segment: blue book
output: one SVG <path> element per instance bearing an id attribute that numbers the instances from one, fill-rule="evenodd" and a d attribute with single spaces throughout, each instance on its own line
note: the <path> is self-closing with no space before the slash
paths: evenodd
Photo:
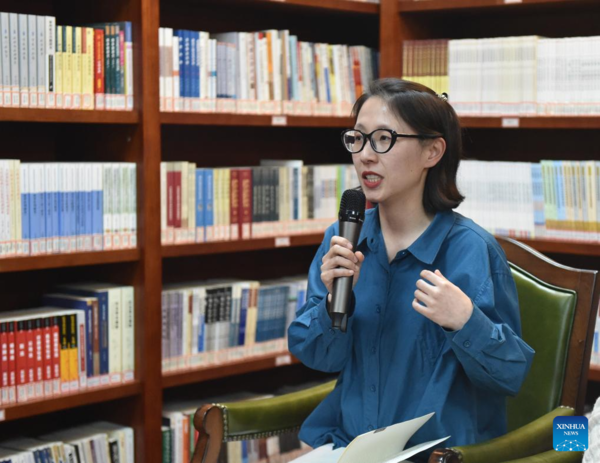
<path id="1" fill-rule="evenodd" d="M 86 246 L 85 245 L 86 250 L 93 250 L 92 239 L 94 234 L 93 221 L 93 173 L 93 165 L 89 164 L 85 164 L 86 174 L 86 183 L 84 195 L 85 203 L 85 224 Z"/>
<path id="2" fill-rule="evenodd" d="M 38 183 L 38 173 L 39 165 L 35 164 L 28 164 L 27 172 L 29 183 L 29 204 L 30 210 L 29 214 L 30 225 L 29 230 L 31 254 L 35 254 L 39 253 L 39 245 L 37 241 L 39 238 L 39 228 L 38 221 L 39 221 L 38 200 L 37 190 L 41 187 Z"/>
<path id="3" fill-rule="evenodd" d="M 242 347 L 245 343 L 247 315 L 250 297 L 250 288 L 245 286 L 242 291 L 239 322 L 238 341 L 237 345 Z"/>
<path id="4" fill-rule="evenodd" d="M 291 52 L 291 67 L 292 77 L 289 77 L 291 84 L 290 95 L 289 99 L 295 101 L 300 101 L 300 94 L 298 74 L 297 36 L 291 35 L 289 37 L 289 48 Z"/>
<path id="5" fill-rule="evenodd" d="M 41 254 L 46 252 L 46 241 L 47 236 L 46 231 L 46 201 L 45 194 L 46 188 L 45 165 L 40 163 L 37 167 L 39 170 L 36 179 L 39 182 L 36 188 L 37 204 L 37 209 L 38 213 L 37 220 L 37 237 L 39 242 Z"/>
<path id="6" fill-rule="evenodd" d="M 77 240 L 79 235 L 78 230 L 78 181 L 77 181 L 79 172 L 77 166 L 73 165 L 70 170 L 71 170 L 70 174 L 71 178 L 70 187 L 68 193 L 69 224 L 70 248 L 71 252 L 77 250 Z"/>
<path id="7" fill-rule="evenodd" d="M 566 220 L 565 193 L 563 172 L 562 161 L 553 161 L 553 167 L 556 196 L 557 206 L 557 218 L 560 223 L 559 227 L 563 229 L 567 225 Z"/>
<path id="8" fill-rule="evenodd" d="M 205 227 L 206 241 L 212 241 L 214 236 L 214 207 L 213 186 L 213 182 L 214 174 L 213 169 L 204 169 L 205 176 L 204 180 L 205 216 Z"/>
<path id="9" fill-rule="evenodd" d="M 94 337 L 94 310 L 98 313 L 98 299 L 94 297 L 85 297 L 68 294 L 54 293 L 56 294 L 48 294 L 43 296 L 43 303 L 49 306 L 73 309 L 83 310 L 85 314 L 86 332 L 86 365 L 87 377 L 98 376 L 101 372 L 93 367 L 98 366 L 98 362 L 94 363 L 93 341 Z"/>
<path id="10" fill-rule="evenodd" d="M 51 218 L 52 226 L 51 235 L 53 239 L 53 252 L 56 253 L 60 252 L 60 219 L 59 196 L 59 173 L 60 166 L 57 164 L 52 164 L 52 188 L 50 192 L 50 203 L 46 206 L 51 209 Z"/>
<path id="11" fill-rule="evenodd" d="M 205 209 L 204 200 L 205 196 L 204 187 L 204 175 L 205 177 L 204 169 L 196 169 L 196 202 L 195 200 L 196 208 L 196 242 L 205 242 Z"/>
<path id="12" fill-rule="evenodd" d="M 185 92 L 185 86 L 186 80 L 184 52 L 185 48 L 184 31 L 179 29 L 174 31 L 174 35 L 178 37 L 178 48 L 179 62 L 179 77 L 180 83 L 179 90 L 180 94 L 175 96 L 183 98 L 187 96 Z"/>
<path id="13" fill-rule="evenodd" d="M 65 286 L 60 288 L 61 292 L 69 294 L 96 298 L 98 301 L 98 323 L 99 345 L 99 365 L 100 375 L 109 375 L 109 292 L 106 290 L 90 290 L 75 286 Z"/>
<path id="14" fill-rule="evenodd" d="M 103 218 L 103 194 L 104 196 L 102 180 L 103 169 L 101 164 L 94 164 L 92 167 L 93 171 L 92 175 L 93 179 L 91 195 L 92 197 L 92 226 L 94 238 L 93 247 L 94 250 L 101 250 L 103 247 L 103 233 L 104 229 Z"/>
<path id="15" fill-rule="evenodd" d="M 53 201 L 52 188 L 52 172 L 53 166 L 50 164 L 44 164 L 44 191 L 43 200 L 44 208 L 45 228 L 46 248 L 47 253 L 53 253 L 52 243 L 53 237 L 52 233 L 54 228 L 53 223 L 52 205 Z"/>
<path id="16" fill-rule="evenodd" d="M 192 84 L 191 80 L 192 76 L 191 67 L 191 31 L 187 30 L 183 30 L 184 41 L 184 45 L 185 79 L 185 96 L 188 98 L 192 97 L 191 88 L 192 88 Z"/>
<path id="17" fill-rule="evenodd" d="M 68 218 L 67 193 L 66 189 L 67 175 L 67 170 L 64 165 L 60 164 L 58 168 L 58 182 L 57 186 L 58 212 L 59 222 L 58 220 L 59 238 L 59 244 L 60 252 L 62 253 L 66 252 L 66 248 L 68 237 L 68 228 L 67 224 Z"/>
<path id="18" fill-rule="evenodd" d="M 191 41 L 191 96 L 194 98 L 199 98 L 199 67 L 198 58 L 199 36 L 199 32 L 195 31 L 190 31 Z"/>
<path id="19" fill-rule="evenodd" d="M 20 171 L 21 195 L 21 202 L 22 208 L 21 212 L 22 218 L 22 237 L 24 254 L 29 255 L 30 233 L 30 193 L 29 164 L 20 164 Z"/>

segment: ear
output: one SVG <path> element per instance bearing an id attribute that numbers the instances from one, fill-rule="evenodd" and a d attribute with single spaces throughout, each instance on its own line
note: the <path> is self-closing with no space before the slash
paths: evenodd
<path id="1" fill-rule="evenodd" d="M 423 151 L 426 156 L 425 167 L 430 168 L 434 167 L 442 158 L 445 152 L 446 148 L 446 144 L 445 140 L 441 137 L 432 140 Z"/>

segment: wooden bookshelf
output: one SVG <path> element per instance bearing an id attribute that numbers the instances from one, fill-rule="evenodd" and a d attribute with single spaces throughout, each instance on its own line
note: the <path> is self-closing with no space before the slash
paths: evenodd
<path id="1" fill-rule="evenodd" d="M 161 374 L 161 294 L 163 282 L 185 281 L 214 274 L 225 275 L 241 268 L 258 280 L 279 271 L 282 276 L 305 272 L 308 267 L 300 258 L 313 258 L 307 248 L 321 243 L 322 234 L 243 241 L 166 246 L 160 244 L 160 161 L 185 159 L 204 167 L 258 164 L 261 158 L 281 156 L 290 160 L 303 154 L 313 163 L 339 163 L 342 158 L 338 130 L 352 125 L 352 118 L 176 113 L 159 113 L 159 59 L 158 32 L 159 26 L 214 31 L 287 28 L 304 40 L 380 46 L 381 77 L 400 76 L 402 41 L 412 39 L 478 37 L 493 35 L 530 34 L 557 36 L 600 34 L 598 23 L 587 19 L 600 11 L 596 0 L 526 0 L 510 6 L 499 0 L 445 0 L 415 1 L 381 0 L 381 5 L 347 0 L 160 0 L 109 0 L 87 4 L 73 0 L 39 0 L 35 2 L 10 1 L 6 10 L 29 14 L 56 15 L 58 24 L 85 24 L 96 21 L 132 21 L 134 52 L 134 90 L 136 111 L 80 111 L 15 108 L 0 108 L 0 157 L 32 162 L 92 161 L 129 162 L 137 163 L 138 249 L 130 250 L 0 259 L 5 296 L 11 303 L 42 292 L 49 284 L 66 283 L 79 276 L 136 287 L 135 323 L 136 383 L 2 408 L 5 421 L 0 420 L 0 434 L 5 434 L 16 421 L 23 425 L 44 420 L 43 414 L 80 407 L 86 413 L 91 408 L 90 420 L 100 417 L 135 427 L 137 463 L 161 463 L 161 421 L 164 388 L 177 392 L 177 387 L 196 383 L 200 391 L 204 381 L 267 370 L 298 361 L 273 354 L 193 371 Z M 531 153 L 527 160 L 541 160 L 551 147 L 552 159 L 594 158 L 598 150 L 594 130 L 600 128 L 600 117 L 518 118 L 518 127 L 504 118 L 462 118 L 462 122 L 486 158 L 504 160 L 521 154 L 520 144 Z M 600 244 L 523 240 L 543 253 L 594 258 L 600 256 Z M 600 381 L 600 369 L 590 369 L 590 381 Z M 261 251 L 259 265 L 243 260 L 255 258 L 251 251 Z M 563 11 L 568 18 L 558 24 L 552 20 Z M 96 415 L 94 404 L 101 404 L 103 415 Z M 534 12 L 524 19 L 514 13 Z M 496 22 L 495 12 L 507 15 Z M 553 143 L 537 144 L 550 136 Z M 232 14 L 232 8 L 243 10 L 244 14 Z M 576 149 L 584 139 L 586 149 Z M 447 21 L 447 13 L 458 20 Z M 244 140 L 235 139 L 243 131 Z M 217 132 L 218 140 L 210 139 Z"/>
<path id="2" fill-rule="evenodd" d="M 139 113 L 136 111 L 105 111 L 83 110 L 47 109 L 21 108 L 12 108 L 0 107 L 0 121 L 29 122 L 79 123 L 86 124 L 136 124 L 139 120 Z"/>
<path id="3" fill-rule="evenodd" d="M 600 116 L 581 116 L 565 117 L 561 116 L 533 117 L 513 117 L 509 116 L 505 117 L 464 117 L 460 117 L 461 125 L 465 128 L 482 128 L 505 129 L 573 129 L 600 129 Z"/>
<path id="4" fill-rule="evenodd" d="M 588 379 L 589 381 L 600 382 L 600 366 L 596 365 L 591 365 L 589 371 Z"/>
<path id="5" fill-rule="evenodd" d="M 230 377 L 247 373 L 271 369 L 277 367 L 299 363 L 299 361 L 289 353 L 283 352 L 282 353 L 270 354 L 262 356 L 244 359 L 237 361 L 195 370 L 189 370 L 178 372 L 171 372 L 163 374 L 162 383 L 162 387 L 167 388 L 216 379 Z"/>
<path id="6" fill-rule="evenodd" d="M 15 272 L 21 272 L 25 271 L 69 267 L 73 267 L 128 262 L 134 262 L 139 260 L 141 253 L 139 249 L 126 249 L 124 250 L 75 253 L 69 254 L 61 254 L 19 257 L 0 259 L 0 273 Z"/>
<path id="7" fill-rule="evenodd" d="M 323 233 L 318 234 L 314 234 L 294 236 L 283 236 L 272 238 L 265 238 L 233 241 L 213 242 L 207 243 L 172 245 L 162 245 L 162 257 L 176 257 L 197 255 L 218 254 L 224 254 L 241 252 L 282 248 L 319 245 L 322 241 L 323 237 Z"/>
<path id="8" fill-rule="evenodd" d="M 338 128 L 344 128 L 351 127 L 355 121 L 350 117 L 328 117 L 306 116 L 270 115 L 249 115 L 227 114 L 182 113 L 181 113 L 161 113 L 160 118 L 161 124 L 170 125 L 194 125 L 217 126 L 238 126 L 261 127 L 294 127 L 315 128 L 319 127 Z"/>
<path id="9" fill-rule="evenodd" d="M 587 7 L 592 6 L 598 6 L 598 3 L 593 0 L 431 0 L 425 1 L 403 0 L 399 0 L 399 8 L 400 12 L 444 12 L 460 10 L 467 11 L 482 10 L 515 9 L 515 10 L 533 7 L 538 9 L 547 8 L 564 8 L 575 7 L 583 5 Z"/>
<path id="10" fill-rule="evenodd" d="M 3 415 L 3 421 L 13 421 L 19 419 L 36 416 L 48 413 L 55 412 L 82 406 L 136 396 L 142 392 L 142 388 L 140 382 L 133 382 L 133 383 L 117 386 L 93 389 L 78 393 L 66 394 L 47 399 L 35 400 L 8 406 L 0 405 L 0 419 Z"/>

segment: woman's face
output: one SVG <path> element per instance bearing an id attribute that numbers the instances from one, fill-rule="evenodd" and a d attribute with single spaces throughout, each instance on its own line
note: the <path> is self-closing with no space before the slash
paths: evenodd
<path id="1" fill-rule="evenodd" d="M 367 200 L 381 205 L 398 203 L 405 206 L 421 204 L 423 192 L 428 167 L 435 165 L 441 156 L 432 164 L 429 143 L 423 145 L 419 139 L 398 137 L 391 150 L 383 154 L 376 153 L 368 141 L 361 152 L 352 155 L 355 167 Z M 395 116 L 381 97 L 371 97 L 363 105 L 357 118 L 355 129 L 359 130 L 366 134 L 378 129 L 388 129 L 393 130 L 400 134 L 415 134 L 415 131 L 402 120 Z"/>

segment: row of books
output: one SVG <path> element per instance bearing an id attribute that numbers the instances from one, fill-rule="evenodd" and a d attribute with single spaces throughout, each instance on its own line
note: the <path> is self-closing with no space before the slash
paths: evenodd
<path id="1" fill-rule="evenodd" d="M 307 280 L 305 276 L 267 281 L 212 280 L 165 286 L 162 295 L 162 370 L 169 371 L 194 368 L 223 363 L 269 353 L 286 351 L 285 340 L 289 324 L 293 321 L 296 312 L 306 301 Z"/>
<path id="2" fill-rule="evenodd" d="M 304 42 L 287 30 L 269 30 L 257 32 L 232 32 L 212 34 L 205 32 L 159 28 L 160 69 L 160 111 L 222 112 L 248 114 L 333 115 L 348 116 L 355 100 L 378 74 L 378 51 L 366 47 Z"/>
<path id="3" fill-rule="evenodd" d="M 76 427 L 60 430 L 34 438 L 23 437 L 0 441 L 0 463 L 31 463 L 35 462 L 54 463 L 135 463 L 134 444 L 134 432 L 132 428 L 104 421 L 99 421 Z"/>
<path id="4" fill-rule="evenodd" d="M 193 400 L 182 400 L 164 403 L 162 427 L 163 448 L 162 463 L 184 463 L 189 462 L 198 439 L 198 432 L 193 425 L 194 412 L 204 404 L 213 403 L 229 403 L 244 400 L 252 400 L 269 398 L 287 391 L 285 389 L 274 394 L 258 394 L 242 390 L 222 396 Z M 287 463 L 309 451 L 310 447 L 299 441 L 297 432 L 290 432 L 275 436 L 252 440 L 234 441 L 223 443 L 219 456 L 218 463 Z"/>
<path id="5" fill-rule="evenodd" d="M 0 257 L 7 257 L 132 248 L 137 246 L 137 216 L 136 163 L 22 163 L 18 160 L 0 160 Z"/>
<path id="6" fill-rule="evenodd" d="M 305 166 L 301 160 L 280 161 L 276 160 L 261 160 L 261 166 L 233 168 L 198 169 L 194 163 L 184 162 L 161 162 L 161 238 L 163 244 L 220 241 L 322 232 L 337 216 L 341 196 L 344 190 L 360 185 L 353 165 L 315 165 Z"/>
<path id="7" fill-rule="evenodd" d="M 13 404 L 78 392 L 87 389 L 133 381 L 135 364 L 135 328 L 134 287 L 97 283 L 68 285 L 58 288 L 56 293 L 44 295 L 42 302 L 44 307 L 4 312 L 0 313 L 0 404 Z"/>
<path id="8" fill-rule="evenodd" d="M 9 107 L 54 108 L 68 109 L 133 110 L 133 48 L 131 22 L 99 23 L 88 27 L 56 25 L 55 17 L 1 12 L 0 17 L 0 53 L 0 106 Z"/>
<path id="9" fill-rule="evenodd" d="M 537 36 L 473 39 L 404 41 L 403 46 L 403 75 L 406 79 L 420 82 L 440 92 L 448 92 L 451 103 L 459 115 L 474 116 L 482 115 L 501 116 L 600 115 L 600 36 L 560 38 L 545 38 Z"/>
<path id="10" fill-rule="evenodd" d="M 543 160 L 539 163 L 471 161 L 462 161 L 458 173 L 458 185 L 461 192 L 466 198 L 456 211 L 471 218 L 494 234 L 526 238 L 537 238 L 566 241 L 600 242 L 600 202 L 598 198 L 600 191 L 600 161 L 589 161 Z"/>
<path id="11" fill-rule="evenodd" d="M 596 317 L 594 332 L 592 350 L 590 364 L 596 366 L 600 366 L 600 316 Z"/>

